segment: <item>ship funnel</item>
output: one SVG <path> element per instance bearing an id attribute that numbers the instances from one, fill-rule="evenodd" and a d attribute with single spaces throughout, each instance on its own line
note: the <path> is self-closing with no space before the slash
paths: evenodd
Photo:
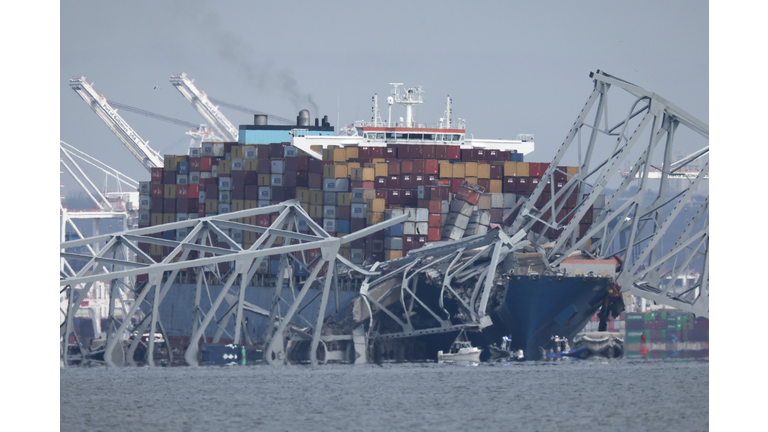
<path id="1" fill-rule="evenodd" d="M 255 115 L 254 116 L 254 125 L 260 126 L 264 126 L 267 125 L 268 121 L 267 115 L 263 114 L 257 114 Z"/>
<path id="2" fill-rule="evenodd" d="M 310 125 L 310 114 L 308 110 L 304 109 L 299 112 L 299 114 L 297 117 L 297 126 L 304 127 L 309 127 Z"/>

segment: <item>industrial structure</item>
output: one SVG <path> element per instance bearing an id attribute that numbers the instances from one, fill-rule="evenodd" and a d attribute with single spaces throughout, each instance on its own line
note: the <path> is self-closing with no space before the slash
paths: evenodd
<path id="1" fill-rule="evenodd" d="M 104 242 L 106 246 L 87 255 L 62 252 L 62 261 L 77 259 L 88 261 L 76 274 L 62 273 L 61 286 L 71 290 L 61 328 L 62 360 L 67 363 L 75 314 L 95 282 L 110 281 L 110 298 L 118 297 L 116 280 L 127 277 L 135 300 L 118 322 L 110 301 L 110 326 L 103 346 L 94 350 L 78 345 L 82 357 L 99 358 L 111 366 L 135 364 L 135 352 L 146 335 L 145 363 L 153 366 L 160 357 L 173 364 L 173 349 L 157 357 L 157 341 L 168 346 L 171 338 L 163 323 L 162 304 L 174 285 L 194 279 L 194 290 L 181 294 L 192 300 L 192 321 L 183 361 L 197 366 L 207 345 L 220 343 L 225 332 L 234 346 L 261 346 L 261 360 L 272 365 L 307 361 L 313 364 L 335 360 L 359 364 L 382 356 L 396 360 L 391 344 L 418 350 L 418 339 L 469 330 L 487 338 L 500 337 L 516 320 L 511 291 L 561 282 L 593 284 L 601 292 L 598 303 L 593 297 L 578 299 L 589 306 L 560 305 L 550 318 L 556 328 L 584 325 L 597 308 L 606 319 L 622 293 L 628 304 L 629 293 L 705 317 L 709 314 L 708 198 L 701 203 L 674 243 L 663 248 L 662 238 L 679 219 L 708 174 L 708 162 L 704 162 L 688 186 L 671 196 L 668 191 L 669 180 L 692 163 L 708 158 L 708 144 L 678 161 L 673 160 L 676 129 L 683 125 L 708 142 L 708 126 L 658 95 L 598 70 L 590 75 L 595 86 L 565 140 L 532 189 L 506 209 L 501 222 L 479 232 L 445 233 L 428 245 L 408 251 L 403 256 L 365 262 L 345 258 L 338 252 L 345 245 L 410 220 L 408 212 L 390 212 L 386 220 L 334 237 L 297 200 L 166 223 L 61 243 L 61 250 Z M 321 157 L 322 148 L 311 147 L 325 139 L 333 145 L 353 147 L 369 138 L 363 125 L 358 137 L 307 136 L 308 115 L 290 131 L 293 147 Z M 198 110 L 207 111 L 212 125 L 228 140 L 243 143 L 243 138 L 210 110 L 208 99 L 182 73 L 171 80 Z M 608 92 L 611 88 L 626 90 L 632 99 L 623 110 L 609 116 Z M 692 266 L 699 266 L 699 279 L 682 293 L 671 282 Z M 341 292 L 353 291 L 356 297 L 347 304 L 343 319 L 334 319 L 328 305 L 334 292 L 338 317 Z M 250 339 L 248 313 L 267 321 L 258 343 Z M 269 286 L 271 302 L 258 304 L 248 301 L 248 293 Z M 279 265 L 266 279 L 258 273 L 270 255 Z M 561 163 L 568 153 L 580 162 L 577 171 L 564 171 Z M 236 232 L 259 234 L 248 246 L 231 235 Z M 653 165 L 661 174 L 656 190 L 647 181 Z M 243 222 L 249 218 L 270 215 L 267 227 Z M 625 238 L 623 249 L 615 247 L 617 238 Z M 312 306 L 311 320 L 300 314 Z M 632 168 L 622 173 L 618 168 L 627 162 Z M 145 245 L 151 245 L 160 253 L 147 253 Z M 223 284 L 216 293 L 209 285 Z M 629 188 L 639 178 L 637 189 Z M 608 124 L 607 118 L 622 119 Z"/>

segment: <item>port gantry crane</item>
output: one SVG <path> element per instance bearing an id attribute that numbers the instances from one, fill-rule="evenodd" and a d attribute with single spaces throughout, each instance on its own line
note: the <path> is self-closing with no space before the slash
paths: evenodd
<path id="1" fill-rule="evenodd" d="M 104 96 L 95 91 L 93 84 L 88 82 L 84 76 L 70 79 L 70 87 L 78 94 L 118 137 L 123 143 L 148 171 L 153 167 L 163 167 L 163 160 L 162 156 L 150 147 L 128 124 L 107 101 Z"/>
<path id="2" fill-rule="evenodd" d="M 216 106 L 212 104 L 205 92 L 201 91 L 194 83 L 194 80 L 187 77 L 185 72 L 180 74 L 172 74 L 170 78 L 170 83 L 181 93 L 218 133 L 222 137 L 228 142 L 238 142 L 238 129 L 220 112 Z"/>

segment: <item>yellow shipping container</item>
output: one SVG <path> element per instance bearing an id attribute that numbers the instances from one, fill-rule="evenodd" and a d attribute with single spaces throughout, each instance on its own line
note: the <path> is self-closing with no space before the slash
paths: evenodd
<path id="1" fill-rule="evenodd" d="M 258 186 L 271 186 L 271 175 L 269 174 L 258 174 L 257 183 Z"/>
<path id="2" fill-rule="evenodd" d="M 465 180 L 470 183 L 477 185 L 478 179 L 477 177 L 465 177 Z"/>
<path id="3" fill-rule="evenodd" d="M 360 163 L 358 162 L 347 162 L 348 171 L 350 174 L 351 176 L 351 169 L 354 168 L 360 167 Z"/>
<path id="4" fill-rule="evenodd" d="M 310 201 L 310 192 L 308 188 L 304 187 L 297 187 L 296 190 L 296 198 L 302 203 L 309 203 Z"/>
<path id="5" fill-rule="evenodd" d="M 321 205 L 310 205 L 310 209 L 309 213 L 310 217 L 315 218 L 322 218 L 323 216 L 323 206 Z"/>
<path id="6" fill-rule="evenodd" d="M 231 147 L 231 158 L 234 159 L 243 159 L 244 157 L 243 146 L 239 145 L 235 145 Z"/>
<path id="7" fill-rule="evenodd" d="M 232 200 L 231 205 L 231 211 L 238 211 L 245 210 L 245 205 L 244 200 Z"/>
<path id="8" fill-rule="evenodd" d="M 372 225 L 382 222 L 385 220 L 383 212 L 371 212 L 370 209 L 367 215 L 367 222 L 369 226 Z"/>
<path id="9" fill-rule="evenodd" d="M 385 260 L 387 261 L 403 257 L 403 251 L 401 250 L 385 250 Z"/>
<path id="10" fill-rule="evenodd" d="M 383 177 L 388 176 L 388 164 L 384 162 L 380 162 L 375 164 L 375 176 L 378 177 Z"/>
<path id="11" fill-rule="evenodd" d="M 245 200 L 244 203 L 245 209 L 251 209 L 258 208 L 258 201 L 256 200 Z"/>
<path id="12" fill-rule="evenodd" d="M 474 178 L 478 177 L 478 163 L 476 162 L 466 162 L 464 163 L 465 175 L 467 177 L 474 177 Z"/>
<path id="13" fill-rule="evenodd" d="M 243 240 L 244 244 L 249 244 L 248 248 L 254 243 L 258 240 L 258 233 L 250 231 L 244 231 L 243 234 Z"/>
<path id="14" fill-rule="evenodd" d="M 221 174 L 231 174 L 232 170 L 232 161 L 230 160 L 220 160 L 218 163 L 218 173 Z"/>
<path id="15" fill-rule="evenodd" d="M 503 193 L 502 190 L 502 180 L 490 180 L 490 188 L 489 193 Z"/>
<path id="16" fill-rule="evenodd" d="M 517 176 L 523 177 L 527 177 L 530 175 L 529 172 L 529 163 L 527 162 L 513 162 L 516 164 L 516 168 Z"/>
<path id="17" fill-rule="evenodd" d="M 217 199 L 207 199 L 205 200 L 206 210 L 205 208 L 206 213 L 211 214 L 217 214 L 218 212 L 218 204 L 219 204 Z"/>
<path id="18" fill-rule="evenodd" d="M 349 248 L 340 248 L 339 251 L 339 255 L 340 255 L 346 259 L 349 260 L 350 258 L 350 252 Z"/>
<path id="19" fill-rule="evenodd" d="M 452 178 L 453 174 L 452 175 L 453 171 L 452 169 L 454 165 L 450 164 L 445 163 L 447 164 L 440 164 L 439 167 L 439 178 L 447 179 L 448 178 Z"/>
<path id="20" fill-rule="evenodd" d="M 567 174 L 568 174 L 567 179 L 568 182 L 572 177 L 573 176 L 578 173 L 579 169 L 579 167 L 576 167 L 568 166 L 566 170 Z"/>
<path id="21" fill-rule="evenodd" d="M 465 178 L 465 167 L 464 163 L 454 163 L 456 164 L 452 164 L 452 178 Z"/>
<path id="22" fill-rule="evenodd" d="M 351 206 L 352 193 L 342 192 L 338 192 L 336 195 L 337 205 L 340 206 Z"/>
<path id="23" fill-rule="evenodd" d="M 165 155 L 164 158 L 164 170 L 167 171 L 171 171 L 175 172 L 177 169 L 176 159 L 175 156 L 171 155 Z"/>
<path id="24" fill-rule="evenodd" d="M 490 170 L 491 165 L 489 164 L 478 164 L 477 177 L 480 179 L 490 179 L 490 174 L 491 168 Z"/>
<path id="25" fill-rule="evenodd" d="M 505 163 L 504 161 L 504 166 L 503 173 L 504 177 L 512 177 L 517 176 L 517 162 L 510 161 L 506 161 Z"/>
<path id="26" fill-rule="evenodd" d="M 163 254 L 163 250 L 161 245 L 151 244 L 150 245 L 150 255 L 157 256 L 162 256 Z"/>
<path id="27" fill-rule="evenodd" d="M 164 186 L 164 198 L 167 199 L 176 199 L 177 197 L 177 189 L 176 185 L 173 185 L 167 184 L 165 185 Z"/>
<path id="28" fill-rule="evenodd" d="M 174 213 L 163 213 L 163 224 L 171 223 L 176 222 L 176 214 Z"/>
<path id="29" fill-rule="evenodd" d="M 155 226 L 160 225 L 163 223 L 162 218 L 162 213 L 151 213 L 151 226 Z"/>
<path id="30" fill-rule="evenodd" d="M 353 159 L 357 159 L 358 157 L 358 147 L 354 146 L 356 147 L 347 147 L 343 150 L 345 150 L 345 160 Z"/>
<path id="31" fill-rule="evenodd" d="M 385 199 L 381 198 L 375 198 L 373 199 L 369 199 L 367 203 L 367 209 L 369 214 L 372 212 L 381 212 L 383 213 L 386 207 L 386 203 Z"/>
<path id="32" fill-rule="evenodd" d="M 375 168 L 369 167 L 365 168 L 363 168 L 363 181 L 374 181 L 375 179 Z"/>
<path id="33" fill-rule="evenodd" d="M 347 178 L 349 177 L 348 170 L 346 165 L 335 164 L 333 165 L 334 169 L 333 178 Z"/>
<path id="34" fill-rule="evenodd" d="M 324 203 L 324 198 L 323 191 L 310 190 L 309 193 L 310 197 L 309 202 L 312 205 L 323 205 Z M 314 217 L 316 216 L 311 216 Z"/>
<path id="35" fill-rule="evenodd" d="M 245 159 L 244 162 L 243 166 L 245 171 L 251 171 L 258 172 L 258 159 Z"/>
<path id="36" fill-rule="evenodd" d="M 307 214 L 310 214 L 310 207 L 311 207 L 309 203 L 307 202 L 301 202 L 300 204 L 301 206 Z"/>
<path id="37" fill-rule="evenodd" d="M 339 148 L 333 150 L 333 159 L 331 159 L 335 162 L 346 162 L 347 160 L 346 153 L 345 149 Z"/>

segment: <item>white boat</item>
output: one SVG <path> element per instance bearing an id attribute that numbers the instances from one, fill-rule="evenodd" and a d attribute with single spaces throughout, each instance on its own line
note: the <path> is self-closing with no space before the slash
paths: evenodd
<path id="1" fill-rule="evenodd" d="M 438 351 L 438 362 L 479 362 L 482 350 L 476 347 L 473 347 L 464 334 L 463 330 L 454 341 L 449 351 L 445 354 L 442 350 Z"/>

